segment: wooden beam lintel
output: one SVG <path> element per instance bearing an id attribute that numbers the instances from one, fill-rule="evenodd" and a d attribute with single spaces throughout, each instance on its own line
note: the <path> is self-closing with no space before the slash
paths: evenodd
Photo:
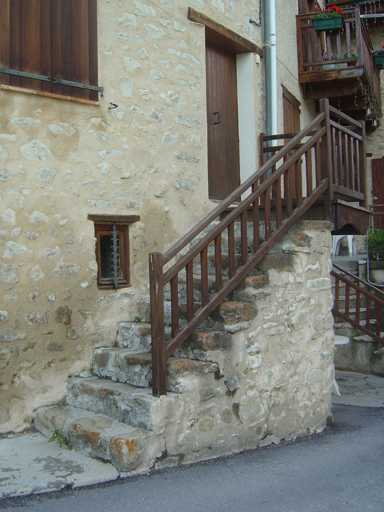
<path id="1" fill-rule="evenodd" d="M 221 45 L 237 53 L 245 53 L 249 52 L 258 54 L 261 58 L 265 55 L 263 49 L 254 43 L 246 39 L 235 32 L 210 18 L 204 14 L 190 7 L 188 9 L 188 19 L 193 22 L 199 23 L 205 25 L 206 29 L 206 35 L 207 39 L 216 44 Z"/>

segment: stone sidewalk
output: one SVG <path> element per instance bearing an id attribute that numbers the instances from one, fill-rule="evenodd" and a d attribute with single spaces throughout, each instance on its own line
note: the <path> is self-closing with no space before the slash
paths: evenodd
<path id="1" fill-rule="evenodd" d="M 6 435 L 0 437 L 0 497 L 10 497 L 54 491 L 68 487 L 80 487 L 115 480 L 120 476 L 116 468 L 110 464 L 93 459 L 62 446 L 55 442 L 48 443 L 48 439 L 36 432 Z M 368 407 L 384 407 L 384 378 L 369 376 L 351 372 L 337 371 L 336 376 L 341 396 L 334 396 L 334 404 Z"/>

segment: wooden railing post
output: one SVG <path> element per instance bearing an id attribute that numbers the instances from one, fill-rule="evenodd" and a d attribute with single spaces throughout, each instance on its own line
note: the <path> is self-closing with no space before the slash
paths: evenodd
<path id="1" fill-rule="evenodd" d="M 326 132 L 323 138 L 322 149 L 323 149 L 322 154 L 323 156 L 322 163 L 324 167 L 322 174 L 322 178 L 328 178 L 328 188 L 325 194 L 325 205 L 324 203 L 325 211 L 325 218 L 328 220 L 332 220 L 332 211 L 333 189 L 333 184 L 334 182 L 332 165 L 333 161 L 332 155 L 335 149 L 332 144 L 331 128 L 330 123 L 330 118 L 329 101 L 326 97 L 320 100 L 320 111 L 325 113 L 325 121 Z"/>
<path id="2" fill-rule="evenodd" d="M 360 156 L 361 160 L 360 165 L 360 171 L 362 175 L 360 178 L 361 187 L 363 188 L 362 192 L 364 193 L 364 207 L 369 209 L 368 185 L 367 167 L 366 144 L 366 133 L 365 122 L 361 120 L 361 134 L 363 139 L 362 142 L 361 152 Z"/>
<path id="3" fill-rule="evenodd" d="M 149 254 L 150 299 L 151 321 L 152 355 L 152 387 L 154 396 L 158 396 L 166 394 L 166 366 L 165 343 L 164 306 L 163 275 L 163 254 L 156 252 Z"/>
<path id="4" fill-rule="evenodd" d="M 362 32 L 361 23 L 360 12 L 359 8 L 355 8 L 355 15 L 354 13 L 355 19 L 356 44 L 357 64 L 358 65 L 364 65 L 362 42 Z"/>

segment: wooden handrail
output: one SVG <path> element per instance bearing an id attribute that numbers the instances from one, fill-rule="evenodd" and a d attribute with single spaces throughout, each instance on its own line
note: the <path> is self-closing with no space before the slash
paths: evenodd
<path id="1" fill-rule="evenodd" d="M 336 316 L 349 323 L 353 326 L 379 343 L 384 344 L 384 340 L 381 336 L 381 312 L 384 307 L 384 293 L 376 287 L 356 276 L 333 264 L 333 268 L 339 271 L 332 270 L 331 275 L 335 280 L 335 299 L 332 311 Z M 340 308 L 340 283 L 343 283 L 345 287 L 345 308 Z M 371 329 L 371 308 L 376 308 L 376 324 L 375 333 Z M 356 303 L 355 311 L 350 311 L 351 297 L 350 293 L 353 289 L 356 295 L 355 299 Z M 361 305 L 362 299 L 366 301 L 365 314 L 366 314 L 365 325 L 361 319 Z M 374 293 L 367 291 L 370 288 Z"/>
<path id="2" fill-rule="evenodd" d="M 163 262 L 164 266 L 168 262 L 183 248 L 214 220 L 230 206 L 256 182 L 270 170 L 284 155 L 293 149 L 297 142 L 308 135 L 314 127 L 323 121 L 325 117 L 325 113 L 320 113 L 310 124 L 301 131 L 288 143 L 284 146 L 285 150 L 284 153 L 275 155 L 262 166 L 259 170 L 236 189 L 209 214 L 193 228 L 168 250 L 163 254 Z"/>
<path id="3" fill-rule="evenodd" d="M 372 284 L 351 273 L 334 263 L 332 263 L 332 267 L 346 275 L 352 279 L 353 279 L 357 281 L 363 285 L 368 288 L 372 288 L 376 294 L 377 292 L 381 297 L 382 295 L 382 299 L 384 302 L 384 293 L 383 291 Z"/>
<path id="4" fill-rule="evenodd" d="M 340 147 L 335 143 L 340 137 L 353 138 L 357 148 L 365 136 L 361 124 L 329 107 L 328 100 L 320 100 L 321 113 L 298 134 L 287 134 L 291 139 L 251 176 L 173 246 L 164 253 L 150 253 L 150 277 L 153 383 L 153 395 L 158 396 L 166 393 L 165 361 L 199 326 L 282 237 L 320 197 L 324 197 L 325 217 L 330 218 L 335 175 L 349 161 L 335 155 Z M 166 344 L 164 318 L 164 288 L 170 282 L 172 336 Z M 186 322 L 181 324 L 178 291 L 179 273 L 186 271 Z M 193 287 L 193 264 L 200 254 L 200 284 L 201 303 L 195 302 Z M 211 291 L 208 285 L 208 246 L 214 247 L 215 290 Z M 228 276 L 223 280 L 222 240 L 226 232 L 228 237 Z M 237 261 L 235 251 L 235 222 L 239 223 L 240 235 L 241 261 Z M 248 230 L 247 219 L 251 219 L 252 227 L 249 231 L 252 238 L 252 251 L 248 254 Z M 164 266 L 176 257 L 177 261 L 165 271 Z M 348 129 L 341 125 L 340 121 L 348 122 Z M 355 167 L 358 153 L 353 153 Z M 362 195 L 352 187 L 351 193 Z M 341 189 L 350 190 L 343 182 Z M 273 137 L 287 138 L 283 134 Z M 355 133 L 351 127 L 363 134 Z M 211 230 L 204 233 L 209 225 Z M 331 123 L 331 117 L 337 120 Z M 195 245 L 189 246 L 193 240 Z"/>

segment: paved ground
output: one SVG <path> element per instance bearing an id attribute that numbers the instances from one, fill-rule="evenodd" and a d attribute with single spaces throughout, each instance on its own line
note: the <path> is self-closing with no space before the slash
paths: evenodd
<path id="1" fill-rule="evenodd" d="M 193 512 L 201 510 L 224 511 L 258 510 L 299 512 L 322 511 L 358 511 L 383 510 L 384 492 L 381 482 L 384 466 L 383 449 L 384 379 L 348 372 L 338 372 L 337 378 L 341 393 L 334 401 L 335 425 L 322 434 L 287 445 L 267 448 L 186 468 L 179 468 L 121 481 L 114 467 L 91 459 L 53 443 L 36 433 L 4 437 L 0 441 L 0 509 L 20 510 L 26 506 L 32 511 L 51 510 L 55 498 L 55 512 L 64 510 L 101 511 L 112 509 L 116 512 L 129 509 L 135 512 L 159 510 Z M 54 492 L 60 489 L 81 487 L 113 481 L 111 484 L 77 490 Z M 21 497 L 50 491 L 51 495 Z M 73 503 L 76 496 L 76 509 Z"/>

